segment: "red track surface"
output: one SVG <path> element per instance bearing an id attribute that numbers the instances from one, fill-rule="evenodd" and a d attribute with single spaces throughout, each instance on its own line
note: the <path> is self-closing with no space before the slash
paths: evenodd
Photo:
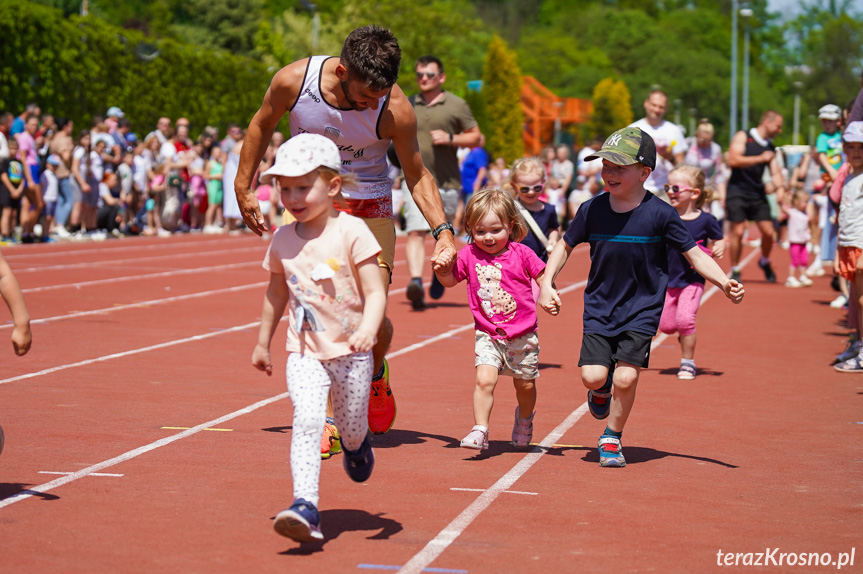
<path id="1" fill-rule="evenodd" d="M 5 341 L 0 347 L 0 419 L 7 441 L 0 459 L 0 572 L 273 572 L 324 573 L 434 570 L 438 572 L 696 572 L 717 569 L 717 552 L 756 553 L 775 548 L 788 553 L 856 553 L 853 572 L 863 565 L 863 408 L 863 377 L 833 372 L 828 363 L 844 344 L 843 312 L 826 305 L 835 295 L 825 277 L 806 290 L 783 288 L 788 253 L 775 250 L 779 285 L 766 285 L 754 263 L 744 268 L 745 301 L 736 307 L 716 292 L 699 312 L 698 378 L 688 383 L 675 378 L 680 351 L 674 338 L 658 339 L 623 439 L 626 469 L 600 469 L 595 444 L 604 424 L 583 413 L 585 396 L 577 365 L 581 334 L 581 296 L 588 265 L 587 249 L 575 250 L 558 283 L 568 287 L 561 317 L 540 316 L 541 369 L 534 440 L 558 445 L 519 453 L 508 445 L 515 399 L 508 378 L 500 381 L 491 429 L 491 449 L 477 457 L 457 445 L 472 425 L 473 353 L 472 323 L 462 285 L 419 313 L 404 299 L 405 271 L 401 241 L 388 310 L 396 329 L 390 363 L 399 412 L 393 431 L 375 439 L 377 466 L 369 483 L 355 485 L 343 473 L 340 454 L 323 463 L 321 485 L 322 543 L 301 546 L 272 532 L 271 518 L 292 503 L 289 455 L 291 409 L 281 369 L 270 379 L 250 367 L 266 276 L 259 264 L 267 244 L 256 237 L 185 237 L 3 248 L 22 286 L 33 320 L 34 345 L 27 357 L 16 359 Z M 284 364 L 283 332 L 273 342 L 274 362 Z M 835 570 L 834 565 L 793 568 L 794 572 Z M 0 342 L 7 340 L 11 329 L 4 311 Z"/>

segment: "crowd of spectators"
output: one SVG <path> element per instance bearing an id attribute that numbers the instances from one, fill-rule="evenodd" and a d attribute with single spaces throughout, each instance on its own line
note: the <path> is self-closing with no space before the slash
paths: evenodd
<path id="1" fill-rule="evenodd" d="M 226 172 L 235 174 L 244 133 L 240 125 L 230 124 L 224 137 L 220 140 L 218 127 L 204 126 L 193 139 L 189 119 L 161 117 L 153 130 L 143 137 L 131 131 L 131 123 L 120 107 L 109 107 L 104 116 L 94 117 L 91 125 L 78 130 L 69 119 L 46 114 L 33 102 L 16 116 L 8 112 L 0 113 L 0 237 L 1 244 L 42 242 L 63 239 L 103 239 L 128 235 L 169 235 L 182 232 L 220 233 L 241 230 L 244 226 Z M 258 198 L 269 203 L 272 224 L 277 225 L 280 203 L 270 186 L 258 186 Z M 285 139 L 277 132 L 264 160 L 261 172 L 273 161 L 277 147 Z"/>

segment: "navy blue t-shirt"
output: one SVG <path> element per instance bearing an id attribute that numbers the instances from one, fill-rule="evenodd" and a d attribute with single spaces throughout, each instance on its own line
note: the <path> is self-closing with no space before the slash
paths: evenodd
<path id="1" fill-rule="evenodd" d="M 611 210 L 609 193 L 597 195 L 580 206 L 564 237 L 567 245 L 573 247 L 584 242 L 590 243 L 591 266 L 584 294 L 584 332 L 609 336 L 615 336 L 625 331 L 632 331 L 652 336 L 656 333 L 663 306 L 668 277 L 667 245 L 682 253 L 696 245 L 675 209 L 649 192 L 645 192 L 644 200 L 634 209 L 625 213 L 617 213 Z"/>
<path id="2" fill-rule="evenodd" d="M 707 244 L 708 240 L 718 241 L 723 238 L 721 226 L 714 216 L 702 210 L 698 217 L 692 220 L 683 220 L 684 224 L 697 244 L 708 252 Z M 668 251 L 669 275 L 668 288 L 682 288 L 694 283 L 705 283 L 704 277 L 694 270 L 688 260 L 680 253 Z"/>
<path id="3" fill-rule="evenodd" d="M 536 222 L 539 229 L 543 231 L 547 238 L 550 233 L 559 228 L 559 222 L 555 206 L 540 201 L 540 203 L 544 208 L 540 211 L 535 211 L 527 210 Z M 548 258 L 548 254 L 543 244 L 528 225 L 528 233 L 520 243 L 526 245 L 532 249 L 543 262 L 547 262 Z"/>

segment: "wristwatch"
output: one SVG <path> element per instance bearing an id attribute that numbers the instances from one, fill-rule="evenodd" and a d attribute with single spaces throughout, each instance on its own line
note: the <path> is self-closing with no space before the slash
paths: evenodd
<path id="1" fill-rule="evenodd" d="M 451 223 L 445 222 L 437 227 L 431 232 L 435 240 L 437 240 L 441 232 L 445 230 L 449 230 L 450 232 L 454 234 L 454 229 Z"/>

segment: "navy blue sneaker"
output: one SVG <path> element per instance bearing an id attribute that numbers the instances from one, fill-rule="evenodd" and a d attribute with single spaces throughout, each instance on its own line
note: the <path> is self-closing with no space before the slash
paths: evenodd
<path id="1" fill-rule="evenodd" d="M 323 540 L 324 537 L 319 527 L 320 517 L 317 509 L 310 501 L 300 498 L 295 500 L 290 508 L 279 513 L 274 520 L 274 528 L 277 533 L 298 542 L 312 542 L 318 540 Z"/>
<path id="2" fill-rule="evenodd" d="M 421 278 L 414 278 L 409 281 L 406 290 L 406 295 L 412 306 L 416 310 L 422 309 L 425 307 L 424 298 L 424 289 Z"/>
<path id="3" fill-rule="evenodd" d="M 600 420 L 608 417 L 610 410 L 612 392 L 613 370 L 609 370 L 606 382 L 600 389 L 594 390 L 588 390 L 587 394 L 589 411 L 593 417 Z"/>
<path id="4" fill-rule="evenodd" d="M 763 271 L 765 276 L 765 280 L 769 283 L 776 283 L 776 276 L 769 261 L 763 263 L 759 260 L 758 265 Z"/>
<path id="5" fill-rule="evenodd" d="M 343 465 L 348 476 L 354 481 L 360 483 L 366 481 L 372 473 L 375 463 L 373 450 L 371 444 L 371 435 L 368 433 L 359 449 L 355 451 L 351 451 L 342 443 L 342 450 L 344 454 Z"/>
<path id="6" fill-rule="evenodd" d="M 441 298 L 444 294 L 445 290 L 445 286 L 442 285 L 435 274 L 433 272 L 432 277 L 432 283 L 429 290 L 429 294 L 432 299 L 437 300 Z"/>

